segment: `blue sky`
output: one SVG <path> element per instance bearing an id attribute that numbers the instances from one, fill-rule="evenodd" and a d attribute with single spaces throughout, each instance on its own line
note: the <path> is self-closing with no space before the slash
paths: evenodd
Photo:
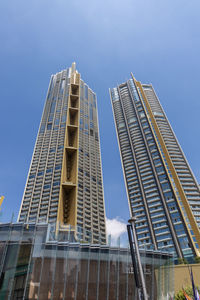
<path id="1" fill-rule="evenodd" d="M 152 83 L 158 95 L 195 175 L 200 183 L 200 117 L 199 85 L 200 81 L 200 35 L 199 0 L 182 1 L 172 0 L 125 0 L 121 1 L 115 0 L 100 1 L 94 0 L 75 0 L 71 1 L 63 0 L 1 0 L 0 5 L 0 63 L 1 69 L 0 78 L 0 194 L 6 195 L 2 208 L 2 221 L 9 221 L 13 212 L 16 219 L 19 208 L 43 108 L 50 75 L 70 66 L 72 62 L 76 61 L 78 69 L 86 83 L 97 93 L 100 128 L 106 214 L 109 219 L 117 216 L 126 221 L 129 213 L 124 184 L 108 89 L 128 79 L 132 71 L 136 79 L 144 83 Z"/>

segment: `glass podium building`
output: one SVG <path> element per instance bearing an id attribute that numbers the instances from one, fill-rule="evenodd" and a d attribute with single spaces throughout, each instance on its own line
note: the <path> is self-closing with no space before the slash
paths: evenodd
<path id="1" fill-rule="evenodd" d="M 136 228 L 139 245 L 148 246 L 153 244 L 155 249 L 164 249 L 175 253 L 177 257 L 190 259 L 195 256 L 199 256 L 200 238 L 200 192 L 197 183 L 165 114 L 152 86 L 148 84 L 142 84 L 133 77 L 130 80 L 110 90 L 110 94 L 118 139 L 130 210 L 131 215 L 137 216 Z"/>
<path id="2" fill-rule="evenodd" d="M 110 245 L 83 243 L 81 238 L 74 240 L 70 230 L 56 234 L 56 225 L 52 224 L 17 224 L 0 224 L 0 299 L 5 300 L 75 300 L 138 300 L 137 291 L 135 287 L 133 270 L 130 253 L 128 248 L 120 247 L 120 243 L 115 247 L 108 246 Z M 173 267 L 171 266 L 172 256 L 165 252 L 146 250 L 141 252 L 142 261 L 146 282 L 149 299 L 153 300 L 166 299 L 169 294 L 173 295 Z"/>

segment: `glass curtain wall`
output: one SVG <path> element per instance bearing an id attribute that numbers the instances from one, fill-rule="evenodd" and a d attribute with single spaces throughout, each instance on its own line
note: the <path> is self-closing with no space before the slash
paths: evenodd
<path id="1" fill-rule="evenodd" d="M 54 300 L 62 299 L 63 300 L 81 300 L 85 299 L 90 300 L 104 299 L 109 300 L 130 300 L 137 299 L 137 292 L 135 288 L 133 268 L 129 249 L 121 246 L 119 240 L 116 246 L 84 244 L 84 243 L 70 241 L 71 235 L 69 231 L 61 234 L 55 232 L 55 226 L 49 224 L 31 225 L 25 225 L 19 224 L 0 224 L 0 299 L 11 300 L 34 299 L 45 300 L 49 299 Z M 173 288 L 172 280 L 173 276 L 173 269 L 171 266 L 172 256 L 164 252 L 147 250 L 141 250 L 142 260 L 147 286 L 147 289 L 150 299 L 162 299 L 163 295 L 167 297 L 167 293 L 172 292 Z"/>

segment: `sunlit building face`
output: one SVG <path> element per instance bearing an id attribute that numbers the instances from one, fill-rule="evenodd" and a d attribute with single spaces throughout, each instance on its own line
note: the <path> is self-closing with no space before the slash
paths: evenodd
<path id="1" fill-rule="evenodd" d="M 110 93 L 119 145 L 120 152 L 131 215 L 137 216 L 136 228 L 138 241 L 141 246 L 149 247 L 153 246 L 156 249 L 165 249 L 175 253 L 176 257 L 182 257 L 189 258 L 193 256 L 199 255 L 200 237 L 199 229 L 200 223 L 200 194 L 198 185 L 164 112 L 152 86 L 147 84 L 142 84 L 133 78 L 115 88 L 111 89 Z"/>

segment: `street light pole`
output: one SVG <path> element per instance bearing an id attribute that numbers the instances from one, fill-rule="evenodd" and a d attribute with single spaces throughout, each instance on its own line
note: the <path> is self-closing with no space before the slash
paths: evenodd
<path id="1" fill-rule="evenodd" d="M 147 293 L 145 280 L 143 271 L 142 266 L 140 254 L 139 249 L 136 232 L 135 225 L 136 217 L 133 217 L 129 220 L 128 221 L 130 225 L 127 226 L 128 230 L 129 239 L 130 247 L 132 258 L 134 270 L 136 273 L 138 268 L 139 277 L 139 281 L 137 277 L 136 281 L 136 287 L 138 282 L 138 281 L 142 283 L 140 284 L 139 285 L 138 289 L 139 299 L 142 300 L 148 300 L 148 296 Z M 134 242 L 135 249 L 135 253 L 137 261 L 135 261 L 133 255 L 134 257 L 133 248 L 133 244 Z M 132 230 L 132 235 L 131 237 L 130 229 L 129 231 L 130 226 Z M 134 236 L 133 237 L 133 241 L 132 239 L 132 236 Z M 136 279 L 137 276 L 135 276 Z"/>

